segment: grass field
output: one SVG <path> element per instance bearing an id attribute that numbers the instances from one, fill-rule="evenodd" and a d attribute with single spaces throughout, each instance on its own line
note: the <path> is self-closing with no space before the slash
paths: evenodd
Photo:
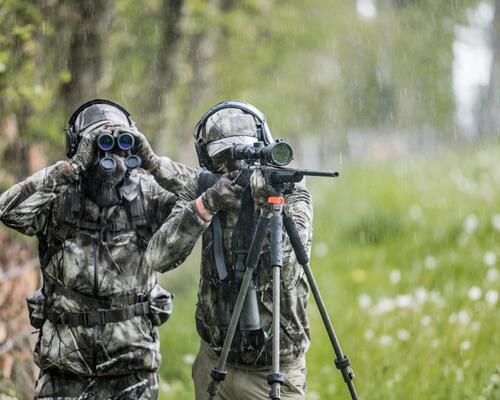
<path id="1" fill-rule="evenodd" d="M 500 147 L 483 147 L 454 154 L 411 158 L 398 161 L 345 165 L 339 180 L 329 183 L 311 179 L 309 184 L 314 200 L 314 240 L 312 266 L 344 351 L 350 357 L 357 376 L 356 386 L 361 399 L 500 399 L 500 274 L 499 270 L 500 242 Z M 194 324 L 199 250 L 184 266 L 164 276 L 167 287 L 176 294 L 174 315 L 161 332 L 163 360 L 161 370 L 162 399 L 194 399 L 190 370 L 199 343 Z M 349 395 L 340 375 L 333 365 L 334 357 L 314 302 L 309 307 L 312 341 L 308 357 L 308 399 L 348 399 Z"/>

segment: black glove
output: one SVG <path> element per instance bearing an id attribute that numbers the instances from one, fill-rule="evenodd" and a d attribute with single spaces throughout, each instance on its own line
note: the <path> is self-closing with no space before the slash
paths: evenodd
<path id="1" fill-rule="evenodd" d="M 232 180 L 236 177 L 238 171 L 234 171 L 229 173 L 223 174 L 215 185 L 205 191 L 201 196 L 204 207 L 209 213 L 213 215 L 222 210 L 224 211 L 232 209 L 238 209 L 240 206 L 241 196 L 244 188 L 238 184 L 233 184 Z"/>

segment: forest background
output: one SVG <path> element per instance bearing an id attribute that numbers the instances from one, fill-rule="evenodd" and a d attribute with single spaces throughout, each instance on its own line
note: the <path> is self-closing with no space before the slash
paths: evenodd
<path id="1" fill-rule="evenodd" d="M 193 166 L 196 162 L 191 131 L 201 115 L 212 105 L 224 99 L 243 99 L 265 111 L 275 137 L 284 137 L 294 145 L 297 155 L 296 166 L 342 170 L 338 182 L 309 180 L 315 203 L 313 265 L 344 348 L 350 356 L 358 376 L 359 391 L 365 399 L 500 399 L 500 314 L 498 304 L 500 217 L 499 171 L 500 95 L 500 0 L 146 0 L 0 0 L 0 187 L 1 191 L 41 168 L 64 157 L 64 127 L 73 110 L 83 102 L 96 97 L 111 99 L 128 109 L 157 152 Z M 0 398 L 30 398 L 36 373 L 30 354 L 36 337 L 28 326 L 24 299 L 38 284 L 35 241 L 0 229 Z M 160 372 L 162 399 L 193 398 L 190 369 L 198 344 L 194 323 L 199 252 L 182 267 L 162 277 L 167 287 L 176 294 L 175 314 L 161 330 L 163 362 Z M 308 358 L 309 399 L 348 398 L 336 368 L 313 301 L 309 308 L 313 339 Z"/>

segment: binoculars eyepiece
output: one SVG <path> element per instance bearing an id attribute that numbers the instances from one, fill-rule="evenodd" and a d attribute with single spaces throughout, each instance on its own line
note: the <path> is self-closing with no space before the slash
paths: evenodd
<path id="1" fill-rule="evenodd" d="M 142 161 L 139 156 L 130 154 L 135 145 L 135 139 L 133 135 L 127 132 L 120 132 L 116 138 L 109 132 L 103 132 L 98 136 L 97 141 L 98 148 L 104 152 L 107 153 L 116 147 L 121 150 L 129 153 L 125 160 L 125 164 L 128 169 L 134 169 L 139 167 Z M 102 169 L 111 173 L 116 167 L 116 161 L 106 153 L 105 156 L 101 158 L 99 162 Z"/>

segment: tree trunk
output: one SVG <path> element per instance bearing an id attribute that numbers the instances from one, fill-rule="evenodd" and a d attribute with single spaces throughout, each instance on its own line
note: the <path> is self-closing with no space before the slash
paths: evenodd
<path id="1" fill-rule="evenodd" d="M 495 9 L 492 30 L 492 61 L 486 106 L 486 114 L 485 133 L 489 135 L 496 135 L 500 134 L 500 0 L 495 0 Z"/>
<path id="2" fill-rule="evenodd" d="M 155 148 L 164 144 L 163 138 L 167 139 L 167 127 L 168 123 L 167 118 L 169 108 L 173 106 L 172 96 L 170 92 L 176 81 L 177 50 L 181 37 L 181 22 L 184 0 L 162 1 L 161 17 L 160 15 L 162 31 L 159 45 L 153 61 L 153 65 L 150 94 L 150 104 L 147 111 L 150 116 L 149 121 L 148 132 L 151 143 Z"/>
<path id="3" fill-rule="evenodd" d="M 75 20 L 71 22 L 70 45 L 68 59 L 68 67 L 71 77 L 70 81 L 62 87 L 62 95 L 69 114 L 82 103 L 99 96 L 99 81 L 102 70 L 102 57 L 103 38 L 109 24 L 112 5 L 112 0 L 75 0 L 67 4 Z"/>

